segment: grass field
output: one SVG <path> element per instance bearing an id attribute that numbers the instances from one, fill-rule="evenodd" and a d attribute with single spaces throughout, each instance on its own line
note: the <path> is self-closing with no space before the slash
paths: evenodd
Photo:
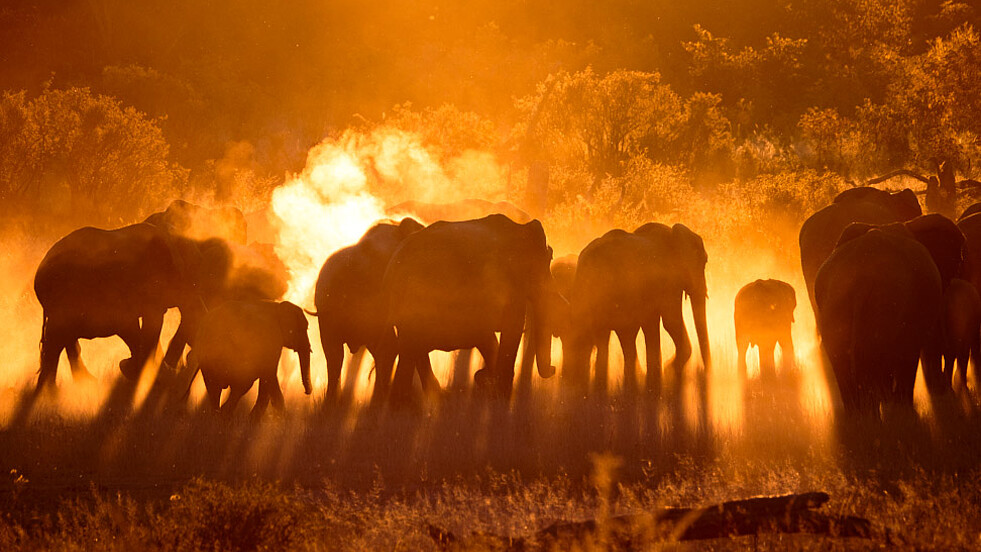
<path id="1" fill-rule="evenodd" d="M 0 441 L 4 473 L 0 549 L 17 549 L 388 549 L 413 550 L 433 548 L 425 529 L 430 522 L 465 536 L 476 531 L 525 536 L 559 519 L 572 520 L 672 506 L 693 506 L 752 496 L 823 490 L 832 496 L 827 512 L 865 516 L 881 531 L 874 540 L 779 535 L 670 546 L 719 548 L 866 548 L 901 545 L 920 550 L 981 547 L 981 423 L 972 402 L 963 395 L 939 401 L 929 413 L 891 412 L 884 421 L 836 422 L 801 405 L 801 378 L 790 374 L 768 389 L 753 380 L 740 400 L 740 421 L 723 424 L 695 412 L 669 407 L 687 402 L 667 395 L 660 405 L 615 395 L 608 400 L 564 400 L 543 383 L 516 397 L 512 407 L 477 406 L 464 395 L 448 394 L 414 412 L 373 411 L 357 402 L 344 409 L 289 395 L 287 412 L 252 425 L 247 421 L 244 408 L 230 421 L 193 408 L 174 407 L 152 390 L 138 408 L 127 408 L 133 389 L 120 384 L 93 414 L 58 405 L 37 405 L 29 416 L 10 410 Z"/>

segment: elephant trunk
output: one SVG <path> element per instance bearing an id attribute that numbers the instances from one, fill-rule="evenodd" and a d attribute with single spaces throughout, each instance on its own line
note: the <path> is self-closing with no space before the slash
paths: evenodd
<path id="1" fill-rule="evenodd" d="M 695 328 L 702 360 L 706 368 L 710 367 L 711 361 L 706 316 L 706 307 L 707 293 L 699 293 L 690 296 Z"/>
<path id="2" fill-rule="evenodd" d="M 305 394 L 309 395 L 312 394 L 312 386 L 310 369 L 311 359 L 311 350 L 309 346 L 304 350 L 298 350 L 297 353 L 299 358 L 301 378 Z"/>
<path id="3" fill-rule="evenodd" d="M 555 373 L 556 369 L 551 363 L 551 343 L 552 333 L 549 321 L 549 297 L 548 290 L 544 290 L 533 301 L 532 306 L 533 310 L 532 321 L 532 342 L 535 349 L 535 356 L 539 373 L 542 378 L 551 378 Z"/>

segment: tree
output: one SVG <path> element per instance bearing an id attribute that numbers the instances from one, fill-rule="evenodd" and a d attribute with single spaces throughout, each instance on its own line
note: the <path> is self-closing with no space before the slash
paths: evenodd
<path id="1" fill-rule="evenodd" d="M 186 176 L 186 171 L 168 160 L 169 148 L 156 121 L 134 109 L 124 107 L 114 98 L 94 95 L 86 88 L 59 90 L 45 88 L 41 94 L 29 100 L 25 92 L 3 94 L 0 98 L 0 201 L 7 208 L 105 226 L 119 225 L 140 218 L 178 194 Z"/>
<path id="2" fill-rule="evenodd" d="M 662 84 L 658 73 L 619 70 L 600 76 L 588 68 L 582 72 L 553 74 L 554 83 L 539 85 L 536 94 L 519 100 L 518 107 L 527 118 L 540 106 L 538 124 L 543 140 L 553 159 L 569 165 L 582 164 L 592 174 L 597 183 L 606 176 L 622 176 L 629 158 L 647 148 L 649 156 L 656 159 L 668 153 L 673 145 L 679 125 L 684 120 L 683 101 L 668 85 Z M 541 98 L 551 88 L 549 100 L 542 103 Z"/>

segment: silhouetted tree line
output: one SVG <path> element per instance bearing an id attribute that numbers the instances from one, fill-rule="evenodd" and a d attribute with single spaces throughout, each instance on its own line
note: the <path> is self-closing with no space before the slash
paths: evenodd
<path id="1" fill-rule="evenodd" d="M 698 189 L 712 189 L 721 182 L 806 169 L 832 172 L 856 181 L 897 169 L 928 170 L 945 161 L 965 179 L 975 176 L 981 128 L 980 9 L 958 0 L 859 0 L 638 2 L 634 0 L 542 2 L 480 0 L 463 5 L 445 0 L 412 2 L 298 1 L 285 6 L 256 0 L 176 1 L 71 0 L 64 2 L 10 0 L 0 10 L 0 90 L 6 90 L 0 115 L 0 197 L 30 202 L 45 197 L 45 185 L 68 186 L 72 206 L 106 196 L 119 197 L 152 186 L 131 209 L 146 212 L 156 196 L 189 188 L 205 189 L 221 201 L 266 194 L 289 171 L 299 171 L 309 148 L 325 136 L 356 125 L 389 124 L 417 131 L 440 149 L 478 148 L 495 151 L 520 174 L 549 174 L 552 197 L 591 197 L 603 188 L 614 190 L 614 203 L 632 202 L 628 178 L 643 167 L 680 175 Z M 658 199 L 646 197 L 633 205 L 649 205 Z M 120 214 L 95 212 L 107 220 Z"/>

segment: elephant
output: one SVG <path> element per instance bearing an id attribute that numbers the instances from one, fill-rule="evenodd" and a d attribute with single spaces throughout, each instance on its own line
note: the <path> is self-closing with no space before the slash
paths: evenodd
<path id="1" fill-rule="evenodd" d="M 651 222 L 630 233 L 623 230 L 612 230 L 588 244 L 579 255 L 569 299 L 570 322 L 567 334 L 562 340 L 564 365 L 562 378 L 572 387 L 584 392 L 588 389 L 590 352 L 595 347 L 597 351 L 594 386 L 597 392 L 605 394 L 607 382 L 609 333 L 617 332 L 624 354 L 625 387 L 629 390 L 637 389 L 635 369 L 637 361 L 636 337 L 639 330 L 643 329 L 647 348 L 647 390 L 659 393 L 661 374 L 660 335 L 661 321 L 675 344 L 676 354 L 673 363 L 679 374 L 692 353 L 682 313 L 683 294 L 688 293 L 691 298 L 700 345 L 706 365 L 710 360 L 705 315 L 706 290 L 704 272 L 707 257 L 701 237 L 679 223 L 671 227 Z"/>
<path id="2" fill-rule="evenodd" d="M 299 358 L 302 384 L 307 395 L 312 393 L 310 370 L 311 345 L 307 334 L 308 322 L 301 308 L 287 301 L 280 302 L 260 300 L 234 300 L 228 301 L 209 311 L 203 318 L 197 331 L 194 347 L 187 357 L 193 376 L 200 369 L 207 391 L 209 403 L 215 410 L 219 409 L 221 393 L 224 388 L 230 388 L 229 396 L 221 409 L 230 416 L 243 395 L 259 380 L 258 398 L 250 414 L 253 419 L 260 418 L 270 402 L 281 411 L 285 405 L 277 374 L 280 356 L 284 347 L 295 351 Z"/>
<path id="3" fill-rule="evenodd" d="M 234 207 L 224 206 L 211 209 L 179 199 L 171 202 L 166 210 L 151 214 L 143 222 L 157 226 L 172 234 L 182 236 L 201 241 L 209 238 L 218 237 L 240 245 L 247 245 L 247 225 L 245 217 L 241 211 Z"/>
<path id="4" fill-rule="evenodd" d="M 981 296 L 972 284 L 959 278 L 953 278 L 944 293 L 943 326 L 943 355 L 945 384 L 952 386 L 956 364 L 958 378 L 962 388 L 966 388 L 968 364 L 969 359 L 972 359 L 976 367 L 981 359 Z"/>
<path id="5" fill-rule="evenodd" d="M 707 287 L 705 277 L 705 268 L 707 261 L 707 255 L 702 238 L 683 224 L 676 224 L 670 227 L 660 223 L 647 223 L 634 230 L 635 234 L 645 237 L 654 245 L 653 254 L 670 260 L 682 282 L 682 290 L 690 300 L 696 336 L 699 342 L 699 350 L 703 364 L 708 369 L 711 364 L 711 355 L 706 318 Z"/>
<path id="6" fill-rule="evenodd" d="M 493 214 L 501 214 L 518 223 L 523 224 L 531 221 L 532 217 L 516 205 L 506 201 L 492 202 L 480 199 L 466 199 L 449 203 L 428 203 L 416 201 L 407 201 L 387 208 L 385 213 L 389 216 L 405 215 L 414 217 L 427 225 L 439 221 L 460 221 L 477 219 Z"/>
<path id="7" fill-rule="evenodd" d="M 794 346 L 791 332 L 796 304 L 796 296 L 794 288 L 788 283 L 774 279 L 758 279 L 742 287 L 737 293 L 734 303 L 734 316 L 735 334 L 738 356 L 738 368 L 741 376 L 746 379 L 746 353 L 752 345 L 758 345 L 761 378 L 772 380 L 775 376 L 774 348 L 777 343 L 781 346 L 784 367 L 791 367 L 794 363 Z"/>
<path id="8" fill-rule="evenodd" d="M 486 396 L 509 400 L 512 388 L 517 350 L 525 325 L 526 313 L 530 314 L 530 332 L 535 349 L 539 375 L 547 378 L 554 374 L 551 358 L 551 332 L 547 314 L 551 285 L 549 267 L 552 251 L 547 244 L 543 227 L 537 219 L 520 225 L 498 213 L 480 219 L 456 222 L 438 222 L 407 237 L 392 256 L 383 279 L 383 292 L 389 305 L 386 323 L 396 327 L 398 360 L 391 391 L 392 402 L 403 403 L 409 398 L 413 372 L 427 365 L 428 353 L 433 350 L 449 351 L 477 347 L 487 365 L 474 376 L 475 391 Z M 500 332 L 500 343 L 498 348 L 496 332 Z"/>
<path id="9" fill-rule="evenodd" d="M 874 224 L 887 224 L 895 222 L 904 222 L 922 214 L 919 203 L 914 193 L 908 189 L 893 193 L 884 191 L 871 187 L 858 187 L 841 192 L 835 197 L 832 204 L 811 215 L 802 225 L 799 236 L 801 264 L 810 305 L 815 308 L 814 284 L 817 272 L 833 250 L 841 233 L 850 223 L 859 222 Z"/>
<path id="10" fill-rule="evenodd" d="M 199 291 L 201 258 L 198 248 L 188 240 L 172 236 L 152 225 L 141 223 L 113 230 L 86 227 L 74 231 L 54 244 L 39 264 L 34 281 L 35 293 L 43 309 L 40 363 L 37 391 L 54 387 L 59 358 L 62 350 L 66 350 L 74 379 L 90 377 L 81 360 L 79 340 L 119 335 L 130 349 L 131 357 L 120 362 L 121 371 L 127 379 L 136 380 L 157 346 L 165 312 L 172 307 L 180 308 L 182 322 L 191 325 L 203 315 L 204 305 Z"/>
<path id="11" fill-rule="evenodd" d="M 321 341 L 326 359 L 328 377 L 327 396 L 334 399 L 339 395 L 341 372 L 344 359 L 344 344 L 353 353 L 366 346 L 375 361 L 375 380 L 373 397 L 383 397 L 389 387 L 396 355 L 394 329 L 385 323 L 386 306 L 382 293 L 382 280 L 392 255 L 406 237 L 425 228 L 412 218 L 404 218 L 400 223 L 382 222 L 370 228 L 357 243 L 333 253 L 322 266 L 315 288 L 316 312 L 311 314 L 318 317 Z"/>
<path id="12" fill-rule="evenodd" d="M 860 223 L 852 224 L 843 231 L 836 248 L 821 267 L 815 281 L 815 299 L 819 332 L 837 381 L 843 405 L 847 413 L 877 412 L 880 404 L 887 401 L 911 406 L 918 359 L 923 355 L 925 380 L 934 391 L 940 375 L 938 368 L 927 362 L 941 347 L 939 326 L 943 307 L 944 282 L 949 282 L 959 267 L 957 260 L 964 239 L 953 223 L 940 215 L 925 215 L 905 224 L 895 223 L 880 227 Z"/>

